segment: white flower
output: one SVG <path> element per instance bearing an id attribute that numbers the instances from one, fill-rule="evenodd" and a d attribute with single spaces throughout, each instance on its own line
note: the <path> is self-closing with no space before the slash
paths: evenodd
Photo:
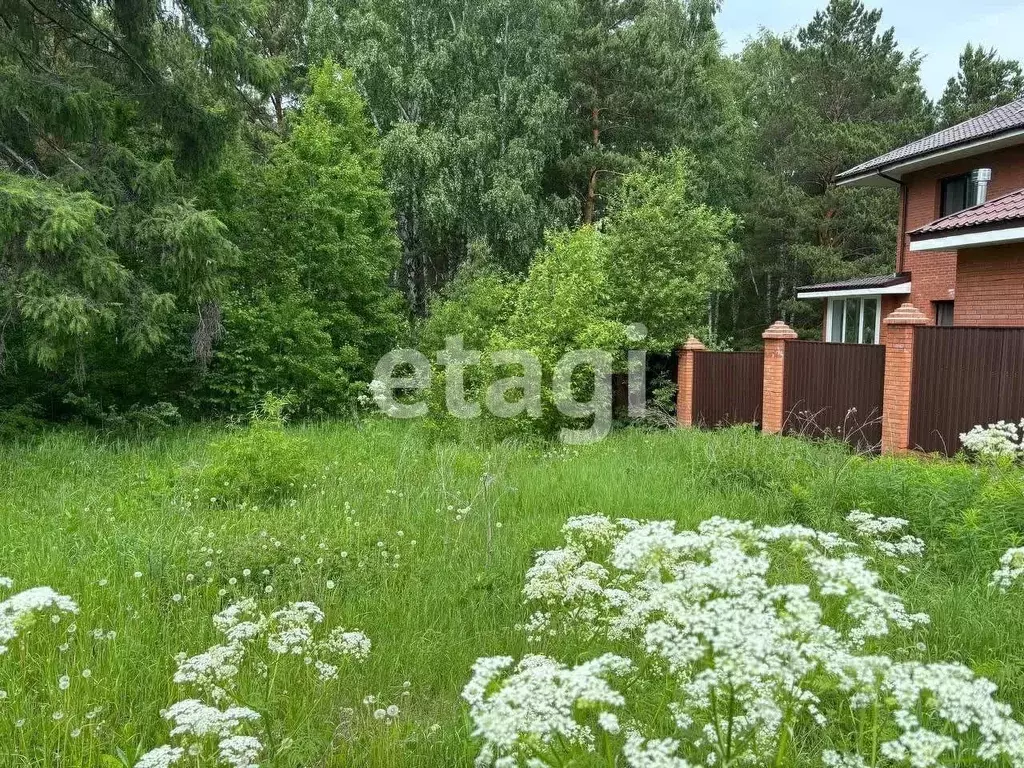
<path id="1" fill-rule="evenodd" d="M 979 425 L 973 428 L 969 433 L 959 435 L 965 450 L 982 457 L 990 458 L 1003 457 L 1024 458 L 1024 419 L 1018 424 L 1009 423 L 1002 421 L 984 427 Z"/>
<path id="2" fill-rule="evenodd" d="M 1000 568 L 993 572 L 990 585 L 997 588 L 1004 594 L 1024 578 L 1024 548 L 1014 548 L 1007 551 L 1000 559 Z"/>
<path id="3" fill-rule="evenodd" d="M 485 740 L 489 753 L 496 758 L 510 755 L 533 741 L 549 742 L 556 738 L 585 747 L 593 743 L 592 729 L 577 720 L 578 708 L 583 707 L 598 709 L 623 706 L 625 698 L 609 684 L 606 678 L 625 674 L 633 666 L 628 659 L 612 655 L 606 655 L 574 668 L 564 666 L 547 657 L 527 656 L 505 678 L 496 692 L 487 694 L 492 685 L 514 662 L 504 657 L 477 660 L 472 678 L 463 691 L 463 697 L 470 705 L 470 714 L 475 726 L 474 733 Z"/>
<path id="4" fill-rule="evenodd" d="M 79 610 L 78 605 L 70 598 L 59 594 L 49 587 L 35 587 L 16 594 L 0 602 L 0 656 L 7 651 L 9 643 L 16 638 L 20 629 L 28 620 L 31 614 L 49 610 L 57 611 L 51 618 L 55 618 L 59 621 L 61 613 L 77 614 Z M 9 587 L 11 583 L 8 578 L 5 582 Z"/>
<path id="5" fill-rule="evenodd" d="M 541 765 L 536 751 L 550 748 L 567 762 L 587 762 L 583 755 L 597 748 L 593 722 L 605 733 L 626 732 L 625 744 L 614 761 L 636 768 L 680 768 L 721 763 L 727 737 L 735 750 L 730 765 L 792 763 L 793 753 L 778 750 L 806 740 L 800 729 L 822 730 L 834 720 L 870 710 L 889 740 L 879 746 L 887 760 L 925 768 L 956 753 L 956 759 L 1024 766 L 1024 728 L 995 697 L 995 686 L 962 666 L 899 662 L 871 651 L 871 640 L 926 624 L 929 616 L 909 611 L 900 597 L 883 589 L 880 578 L 854 544 L 837 535 L 794 525 L 762 527 L 746 522 L 711 517 L 693 531 L 678 531 L 672 521 L 646 522 L 588 517 L 568 521 L 563 548 L 540 553 L 527 573 L 524 595 L 538 608 L 524 627 L 528 639 L 565 634 L 581 650 L 613 646 L 630 655 L 605 656 L 571 667 L 544 656 L 480 658 L 463 693 L 481 746 L 476 766 Z M 848 519 L 867 545 L 884 554 L 915 555 L 919 548 L 905 535 L 906 521 L 855 512 Z M 621 720 L 629 712 L 649 713 L 652 695 L 675 724 L 659 734 L 657 722 Z M 826 768 L 864 768 L 861 755 L 825 751 L 820 757 Z M 610 678 L 630 673 L 629 686 L 614 686 Z M 802 581 L 786 582 L 791 574 L 802 574 Z M 631 696 L 644 698 L 632 708 Z"/>
<path id="6" fill-rule="evenodd" d="M 173 747 L 168 745 L 164 745 L 156 748 L 143 755 L 135 765 L 135 768 L 168 768 L 178 762 L 184 756 L 184 750 L 179 747 Z"/>
<path id="7" fill-rule="evenodd" d="M 199 737 L 213 736 L 228 737 L 244 723 L 259 721 L 260 715 L 254 711 L 244 707 L 230 707 L 224 710 L 209 706 L 198 700 L 190 699 L 175 703 L 163 713 L 164 718 L 172 723 L 171 737 L 185 735 Z"/>
<path id="8" fill-rule="evenodd" d="M 236 735 L 222 739 L 218 745 L 218 761 L 232 768 L 258 768 L 257 761 L 264 745 L 258 739 L 252 736 Z"/>

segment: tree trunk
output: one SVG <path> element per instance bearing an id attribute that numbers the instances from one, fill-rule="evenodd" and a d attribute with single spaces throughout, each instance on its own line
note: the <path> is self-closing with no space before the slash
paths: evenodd
<path id="1" fill-rule="evenodd" d="M 585 226 L 593 224 L 596 204 L 598 170 L 592 168 L 589 179 L 587 193 L 583 210 L 583 223 Z"/>
<path id="2" fill-rule="evenodd" d="M 594 167 L 590 172 L 586 196 L 583 211 L 583 224 L 587 226 L 593 224 L 596 206 L 598 176 L 601 169 Z M 591 107 L 592 143 L 596 150 L 600 145 L 600 127 L 599 122 L 600 110 L 596 107 Z"/>

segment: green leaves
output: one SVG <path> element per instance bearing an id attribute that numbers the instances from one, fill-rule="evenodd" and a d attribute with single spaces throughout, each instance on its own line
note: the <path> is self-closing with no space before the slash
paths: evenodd
<path id="1" fill-rule="evenodd" d="M 727 290 L 731 281 L 730 263 L 736 254 L 732 237 L 737 221 L 731 213 L 713 209 L 693 198 L 694 161 L 687 153 L 677 152 L 663 159 L 645 157 L 646 167 L 627 176 L 615 194 L 605 227 L 608 239 L 610 299 L 614 314 L 623 323 L 644 323 L 650 335 L 647 349 L 672 352 L 692 333 L 697 332 L 706 320 L 708 301 L 714 292 Z"/>
<path id="2" fill-rule="evenodd" d="M 354 381 L 367 379 L 378 358 L 395 345 L 403 330 L 400 298 L 387 282 L 399 259 L 399 245 L 394 232 L 394 213 L 383 182 L 376 137 L 366 118 L 364 103 L 355 88 L 353 76 L 328 61 L 310 72 L 311 94 L 301 102 L 292 134 L 274 148 L 267 166 L 251 170 L 245 180 L 246 200 L 232 221 L 231 233 L 244 255 L 235 270 L 224 314 L 224 335 L 217 348 L 200 397 L 218 410 L 237 411 L 270 389 L 291 389 L 300 413 L 321 415 L 345 411 L 355 395 Z M 204 250 L 186 237 L 179 262 L 187 269 Z M 209 222 L 194 228 L 200 245 L 220 231 Z"/>

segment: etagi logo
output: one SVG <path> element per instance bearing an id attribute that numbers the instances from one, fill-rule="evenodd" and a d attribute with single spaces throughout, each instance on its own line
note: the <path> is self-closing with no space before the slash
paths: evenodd
<path id="1" fill-rule="evenodd" d="M 527 350 L 500 350 L 488 354 L 488 363 L 497 369 L 518 368 L 522 374 L 496 380 L 488 386 L 480 402 L 467 399 L 466 376 L 468 370 L 483 363 L 482 351 L 465 349 L 462 335 L 446 338 L 445 349 L 437 352 L 436 363 L 444 368 L 445 404 L 448 413 L 464 421 L 479 418 L 485 408 L 494 417 L 508 419 L 524 415 L 536 419 L 542 416 L 543 367 L 537 356 Z M 551 395 L 556 410 L 568 418 L 593 421 L 587 429 L 561 428 L 559 437 L 565 444 L 580 445 L 600 441 L 610 433 L 612 425 L 612 391 L 613 355 L 606 350 L 570 350 L 557 361 L 551 376 Z M 428 416 L 429 407 L 415 395 L 431 387 L 434 370 L 428 357 L 417 349 L 397 349 L 385 355 L 376 366 L 374 380 L 370 386 L 371 395 L 381 411 L 395 419 L 413 419 Z M 628 410 L 630 418 L 643 418 L 646 414 L 646 350 L 627 350 Z M 642 324 L 633 324 L 627 330 L 627 337 L 633 344 L 647 338 L 647 330 Z M 580 399 L 581 391 L 589 392 L 589 398 Z"/>

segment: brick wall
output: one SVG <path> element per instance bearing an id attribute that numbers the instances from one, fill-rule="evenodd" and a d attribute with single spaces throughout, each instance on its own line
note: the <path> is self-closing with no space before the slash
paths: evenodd
<path id="1" fill-rule="evenodd" d="M 910 252 L 906 233 L 939 219 L 941 211 L 941 180 L 985 167 L 994 170 L 987 196 L 990 200 L 1024 187 L 1024 145 L 1008 148 L 932 167 L 904 177 L 905 183 L 896 212 L 901 236 L 896 257 L 895 272 L 912 272 L 912 293 L 908 296 L 882 296 L 882 318 L 886 317 L 907 300 L 916 306 L 932 326 L 936 321 L 936 302 L 956 300 L 954 324 L 971 325 L 1024 325 L 1024 279 L 1021 262 L 1024 246 L 1004 246 L 997 258 L 995 249 L 960 251 L 960 270 L 964 272 L 958 279 L 958 252 Z M 886 343 L 890 331 L 883 323 L 880 341 Z M 822 321 L 822 339 L 827 341 L 827 317 Z"/>
<path id="2" fill-rule="evenodd" d="M 934 325 L 936 313 L 934 301 L 960 300 L 957 282 L 957 252 L 910 252 L 905 233 L 925 225 L 939 218 L 941 210 L 941 179 L 986 167 L 994 171 L 988 194 L 990 200 L 1024 187 L 1024 146 L 1017 146 L 933 167 L 906 176 L 906 221 L 900 232 L 905 236 L 901 244 L 901 256 L 898 271 L 912 272 L 912 293 L 909 299 Z M 960 310 L 958 305 L 955 309 L 957 323 Z M 899 216 L 902 220 L 902 200 Z"/>
<path id="3" fill-rule="evenodd" d="M 959 252 L 959 265 L 956 284 L 956 303 L 954 309 L 954 324 L 965 326 L 1024 326 L 1024 243 L 979 249 L 968 249 Z"/>

